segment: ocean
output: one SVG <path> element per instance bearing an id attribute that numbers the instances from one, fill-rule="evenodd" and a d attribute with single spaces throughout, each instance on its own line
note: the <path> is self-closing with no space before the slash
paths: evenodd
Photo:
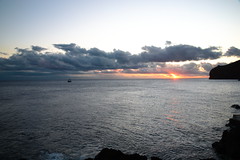
<path id="1" fill-rule="evenodd" d="M 229 118 L 238 110 L 229 107 L 234 104 L 240 104 L 240 82 L 235 80 L 182 79 L 174 80 L 73 80 L 70 84 L 66 81 L 22 81 L 0 82 L 0 159 L 7 160 L 17 160 L 24 158 L 31 160 L 83 160 L 86 158 L 93 158 L 102 149 L 106 147 L 121 150 L 123 153 L 130 154 L 136 153 L 150 157 L 155 156 L 166 160 L 185 159 L 218 158 L 211 146 L 212 143 L 220 140 L 222 133 Z"/>

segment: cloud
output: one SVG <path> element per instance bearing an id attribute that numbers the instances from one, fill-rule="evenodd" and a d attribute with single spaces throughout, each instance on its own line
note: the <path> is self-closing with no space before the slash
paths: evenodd
<path id="1" fill-rule="evenodd" d="M 0 51 L 0 55 L 9 55 L 7 53 L 1 52 Z"/>
<path id="2" fill-rule="evenodd" d="M 166 40 L 165 45 L 171 45 L 173 43 L 171 41 L 167 41 Z"/>
<path id="3" fill-rule="evenodd" d="M 202 63 L 199 64 L 191 62 L 190 63 L 182 64 L 183 65 L 177 64 L 168 64 L 164 67 L 162 69 L 163 72 L 168 73 L 176 73 L 182 75 L 208 75 L 209 71 L 204 68 Z"/>
<path id="4" fill-rule="evenodd" d="M 106 73 L 120 72 L 125 73 L 166 73 L 175 72 L 183 74 L 207 74 L 212 67 L 210 63 L 203 63 L 199 64 L 193 63 L 189 63 L 182 65 L 175 65 L 167 64 L 167 62 L 176 62 L 193 61 L 211 59 L 216 59 L 222 56 L 222 53 L 218 47 L 203 48 L 187 45 L 173 45 L 163 48 L 152 46 L 143 46 L 143 52 L 137 54 L 133 54 L 120 50 L 114 50 L 111 52 L 106 52 L 97 48 L 85 49 L 73 43 L 69 44 L 53 44 L 54 47 L 62 51 L 61 53 L 57 52 L 48 52 L 47 49 L 39 46 L 33 46 L 29 49 L 16 48 L 17 53 L 14 54 L 8 58 L 0 58 L 0 70 L 5 73 L 9 72 L 22 73 L 34 73 L 34 76 L 39 73 L 39 75 L 60 74 L 79 74 L 79 72 L 84 73 L 99 73 L 97 72 Z M 233 48 L 230 48 L 227 54 L 232 54 Z M 172 44 L 169 40 L 168 45 Z"/>
<path id="5" fill-rule="evenodd" d="M 212 68 L 215 67 L 215 66 L 210 63 L 201 63 L 201 67 L 207 72 L 209 73 Z"/>
<path id="6" fill-rule="evenodd" d="M 239 49 L 235 47 L 230 47 L 225 54 L 225 56 L 233 56 L 240 57 L 240 49 Z"/>
<path id="7" fill-rule="evenodd" d="M 212 66 L 213 67 L 216 66 L 209 63 L 199 63 L 188 62 L 190 63 L 182 64 L 170 64 L 166 63 L 165 65 L 158 65 L 158 63 L 153 64 L 143 68 L 133 69 L 115 70 L 108 71 L 109 74 L 109 72 L 114 73 L 120 73 L 139 74 L 172 74 L 189 76 L 190 77 L 195 75 L 200 76 L 208 76 Z M 104 71 L 100 73 L 108 73 Z"/>
<path id="8" fill-rule="evenodd" d="M 204 49 L 198 47 L 187 45 L 176 45 L 174 46 L 170 46 L 163 49 L 159 47 L 151 46 L 146 46 L 142 48 L 145 51 L 140 54 L 140 57 L 141 55 L 143 61 L 146 62 L 178 62 L 183 61 L 200 60 L 211 59 L 215 59 L 219 58 L 222 54 L 219 48 L 217 47 L 211 47 Z"/>
<path id="9" fill-rule="evenodd" d="M 32 50 L 35 51 L 40 52 L 48 49 L 44 48 L 43 48 L 39 46 L 32 46 Z"/>
<path id="10" fill-rule="evenodd" d="M 119 50 L 115 50 L 111 53 L 107 53 L 96 48 L 94 48 L 87 50 L 78 46 L 74 44 L 64 45 L 66 44 L 55 44 L 54 46 L 59 49 L 63 50 L 65 52 L 64 54 L 47 52 L 48 53 L 38 53 L 44 49 L 40 47 L 32 47 L 32 49 L 24 49 L 16 48 L 17 53 L 13 55 L 7 59 L 1 58 L 0 61 L 1 61 L 0 68 L 2 70 L 22 70 L 55 71 L 85 71 L 96 70 L 113 69 L 138 68 L 143 66 L 143 64 L 137 64 L 130 62 L 129 57 L 132 57 L 130 53 Z"/>
<path id="11" fill-rule="evenodd" d="M 72 43 L 70 44 L 53 44 L 54 47 L 61 50 L 65 51 L 66 54 L 74 55 L 85 54 L 87 50 L 76 45 L 77 44 Z"/>

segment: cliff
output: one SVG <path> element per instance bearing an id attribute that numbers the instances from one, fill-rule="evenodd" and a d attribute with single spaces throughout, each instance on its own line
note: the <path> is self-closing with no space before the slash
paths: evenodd
<path id="1" fill-rule="evenodd" d="M 240 79 L 240 60 L 223 66 L 218 66 L 212 69 L 209 74 L 210 75 L 209 79 Z"/>
<path id="2" fill-rule="evenodd" d="M 224 159 L 235 160 L 239 160 L 240 158 L 240 151 L 239 153 L 240 147 L 240 116 L 239 114 L 235 114 L 232 116 L 234 117 L 229 119 L 229 123 L 226 125 L 229 127 L 231 127 L 223 132 L 221 140 L 212 144 L 212 146 L 218 154 L 220 154 L 223 158 Z M 238 105 L 234 105 L 231 107 L 238 109 L 240 109 L 240 106 Z"/>

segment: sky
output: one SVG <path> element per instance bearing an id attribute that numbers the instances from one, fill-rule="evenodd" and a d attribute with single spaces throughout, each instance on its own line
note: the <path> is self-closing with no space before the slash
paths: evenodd
<path id="1" fill-rule="evenodd" d="M 210 70 L 217 65 L 224 64 L 239 60 L 240 54 L 240 0 L 166 0 L 117 0 L 0 0 L 0 75 L 2 80 L 31 78 L 35 79 L 39 79 L 48 77 L 53 78 L 63 78 L 67 77 L 80 78 L 207 78 Z"/>

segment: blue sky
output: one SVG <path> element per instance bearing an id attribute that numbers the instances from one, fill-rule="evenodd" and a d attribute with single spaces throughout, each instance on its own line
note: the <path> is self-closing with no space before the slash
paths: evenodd
<path id="1" fill-rule="evenodd" d="M 81 47 L 88 49 L 95 47 L 106 52 L 112 52 L 114 48 L 133 54 L 139 54 L 144 51 L 141 47 L 148 46 L 165 47 L 165 41 L 171 41 L 171 45 L 178 45 L 185 44 L 198 47 L 205 48 L 213 46 L 221 47 L 222 51 L 225 52 L 231 47 L 240 48 L 240 2 L 236 0 L 141 0 L 46 0 L 0 0 L 0 52 L 2 57 L 10 56 L 18 51 L 14 48 L 31 48 L 32 45 L 46 48 L 50 52 L 59 52 L 59 49 L 53 46 L 53 44 L 67 44 L 74 43 Z"/>
<path id="2" fill-rule="evenodd" d="M 233 46 L 240 48 L 240 2 L 236 0 L 170 0 L 166 1 L 160 0 L 69 0 L 0 0 L 0 18 L 1 24 L 0 32 L 1 38 L 0 42 L 1 52 L 13 52 L 15 47 L 26 48 L 32 45 L 39 45 L 44 47 L 48 47 L 56 43 L 75 43 L 86 48 L 96 47 L 106 51 L 110 51 L 115 48 L 135 53 L 139 53 L 144 45 L 150 45 L 163 46 L 167 40 L 171 41 L 178 44 L 187 44 L 205 47 L 212 46 L 220 46 L 226 48 Z"/>

